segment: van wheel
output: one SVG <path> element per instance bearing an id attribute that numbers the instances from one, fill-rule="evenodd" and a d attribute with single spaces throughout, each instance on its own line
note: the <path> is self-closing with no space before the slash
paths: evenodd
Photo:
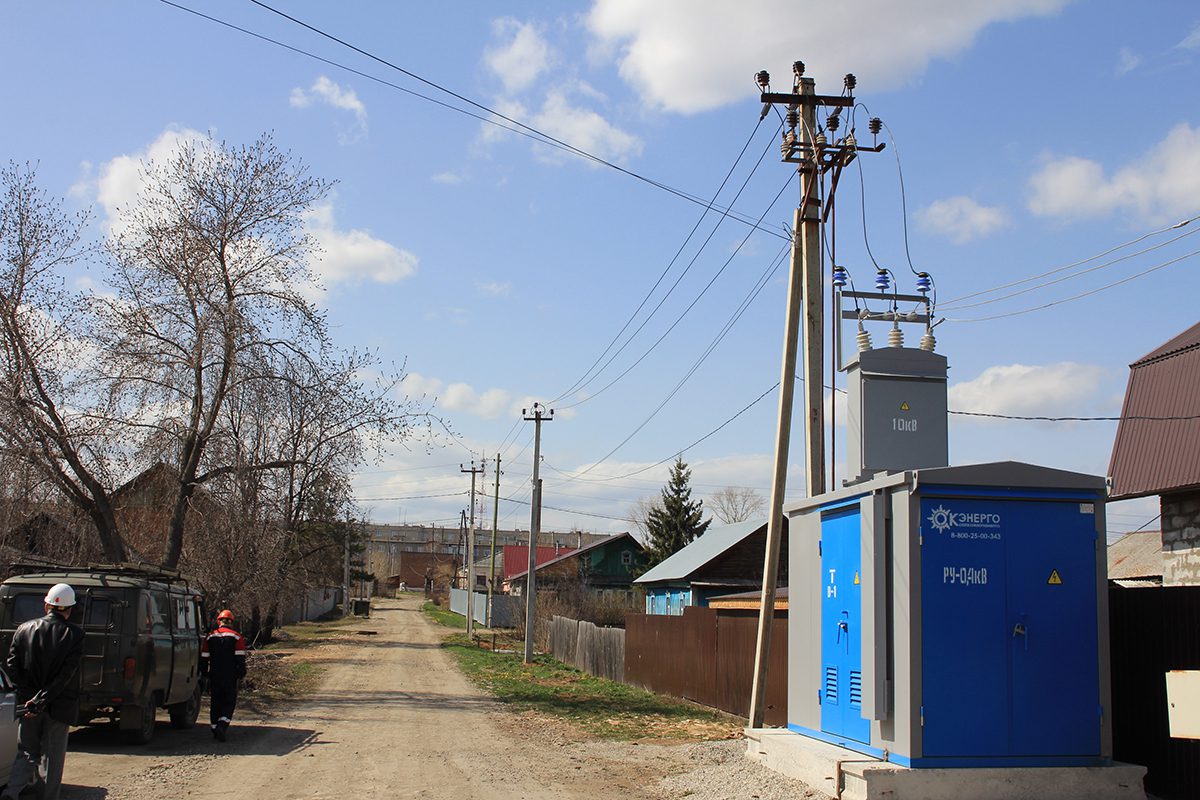
<path id="1" fill-rule="evenodd" d="M 191 696 L 185 701 L 168 706 L 171 724 L 174 729 L 189 729 L 195 726 L 200 712 L 201 704 L 201 687 L 197 684 Z"/>
<path id="2" fill-rule="evenodd" d="M 134 744 L 143 745 L 149 743 L 153 737 L 156 723 L 156 707 L 151 698 L 146 705 L 139 708 L 135 707 L 127 707 L 122 710 L 123 714 L 129 712 L 140 712 L 140 722 L 137 728 L 124 730 L 123 733 L 127 741 Z"/>

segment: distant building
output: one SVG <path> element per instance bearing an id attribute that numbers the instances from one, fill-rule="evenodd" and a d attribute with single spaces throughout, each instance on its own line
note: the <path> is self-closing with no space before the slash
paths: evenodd
<path id="1" fill-rule="evenodd" d="M 1110 463 L 1111 501 L 1159 495 L 1161 516 L 1162 581 L 1165 586 L 1200 585 L 1200 325 L 1198 323 L 1130 365 L 1130 374 Z"/>
<path id="2" fill-rule="evenodd" d="M 684 608 L 691 606 L 707 606 L 710 598 L 762 587 L 767 523 L 763 518 L 710 529 L 701 536 L 639 577 L 634 583 L 646 590 L 646 614 L 682 615 Z M 787 520 L 785 516 L 777 580 L 780 586 L 787 585 Z"/>
<path id="3" fill-rule="evenodd" d="M 609 536 L 577 550 L 564 553 L 536 567 L 535 572 L 538 592 L 544 589 L 552 591 L 565 585 L 582 586 L 595 593 L 617 592 L 628 593 L 635 576 L 640 570 L 645 568 L 646 560 L 642 546 L 632 535 L 627 532 Z M 506 589 L 517 596 L 523 593 L 528 572 L 527 568 L 507 578 Z"/>

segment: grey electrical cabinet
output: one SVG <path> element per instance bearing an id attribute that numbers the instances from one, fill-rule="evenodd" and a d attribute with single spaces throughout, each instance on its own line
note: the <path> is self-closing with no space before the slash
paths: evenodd
<path id="1" fill-rule="evenodd" d="M 845 368 L 848 374 L 847 465 L 848 483 L 855 483 L 881 473 L 948 466 L 947 395 L 947 361 L 944 355 L 913 348 L 887 347 L 860 352 Z"/>

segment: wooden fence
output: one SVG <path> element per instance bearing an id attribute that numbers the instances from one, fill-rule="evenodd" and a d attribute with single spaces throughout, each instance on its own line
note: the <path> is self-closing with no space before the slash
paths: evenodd
<path id="1" fill-rule="evenodd" d="M 625 670 L 628 683 L 721 709 L 741 717 L 748 717 L 753 674 L 758 617 L 757 613 L 718 613 L 711 608 L 687 607 L 682 616 L 648 615 L 628 615 L 626 622 L 626 649 Z M 771 649 L 765 698 L 765 723 L 770 726 L 786 726 L 787 654 L 787 618 L 778 612 L 773 620 Z"/>
<path id="2" fill-rule="evenodd" d="M 593 675 L 624 683 L 625 645 L 625 631 L 618 628 L 599 627 L 589 622 L 575 620 L 556 615 L 552 619 L 550 635 L 551 652 L 556 659 Z"/>

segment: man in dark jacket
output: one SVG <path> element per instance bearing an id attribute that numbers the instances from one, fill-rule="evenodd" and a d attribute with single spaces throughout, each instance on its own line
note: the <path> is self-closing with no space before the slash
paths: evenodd
<path id="1" fill-rule="evenodd" d="M 210 633 L 203 643 L 201 655 L 201 672 L 208 676 L 210 699 L 210 720 L 213 737 L 219 741 L 224 741 L 237 701 L 238 681 L 246 675 L 246 641 L 233 627 L 235 620 L 231 611 L 223 609 L 217 617 L 218 627 Z"/>
<path id="2" fill-rule="evenodd" d="M 58 800 L 70 725 L 76 722 L 78 695 L 78 669 L 83 653 L 84 633 L 80 627 L 69 622 L 75 603 L 75 593 L 69 585 L 61 583 L 51 588 L 44 599 L 46 615 L 23 623 L 15 630 L 6 664 L 8 673 L 17 686 L 18 748 L 8 783 L 0 799 L 17 798 L 21 791 L 41 780 L 44 786 L 43 800 Z"/>

